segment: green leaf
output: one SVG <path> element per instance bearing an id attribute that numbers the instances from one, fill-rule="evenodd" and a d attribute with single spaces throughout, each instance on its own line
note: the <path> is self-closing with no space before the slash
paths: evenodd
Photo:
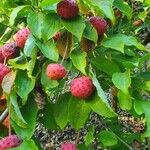
<path id="1" fill-rule="evenodd" d="M 92 78 L 93 82 L 94 86 L 95 85 L 98 95 L 105 104 L 109 107 L 110 107 L 108 103 L 108 101 L 104 91 L 103 90 L 98 80 L 97 79 L 95 74 L 94 73 Z"/>
<path id="2" fill-rule="evenodd" d="M 16 72 L 13 72 L 13 71 L 9 73 L 3 78 L 2 83 L 2 87 L 3 91 L 7 94 L 10 94 L 12 87 L 13 87 L 16 76 Z"/>
<path id="3" fill-rule="evenodd" d="M 41 82 L 43 86 L 46 90 L 54 88 L 58 86 L 60 84 L 55 80 L 53 80 L 49 79 L 47 75 L 46 74 L 46 67 L 47 67 L 49 63 L 47 62 L 43 65 L 42 69 L 41 80 Z"/>
<path id="4" fill-rule="evenodd" d="M 38 149 L 36 145 L 32 139 L 28 140 L 24 140 L 22 144 L 19 146 L 15 148 L 11 148 L 10 150 L 38 150 Z"/>
<path id="5" fill-rule="evenodd" d="M 35 35 L 39 40 L 44 39 L 42 40 L 47 41 L 54 36 L 55 33 L 61 29 L 61 24 L 60 19 L 57 14 L 53 13 L 48 14 L 46 15 L 40 12 L 36 13 L 38 12 L 34 12 L 30 13 L 30 14 L 28 18 L 28 24 L 34 36 Z"/>
<path id="6" fill-rule="evenodd" d="M 27 40 L 24 47 L 24 54 L 28 57 L 32 57 L 33 54 L 37 52 L 35 51 L 36 49 L 36 45 L 34 37 L 31 35 L 30 35 Z"/>
<path id="7" fill-rule="evenodd" d="M 102 131 L 100 132 L 98 137 L 99 137 L 100 142 L 102 142 L 105 147 L 110 146 L 116 145 L 118 142 L 118 140 L 116 136 L 113 132 L 108 131 L 104 130 L 106 131 Z"/>
<path id="8" fill-rule="evenodd" d="M 128 94 L 128 88 L 129 88 L 131 84 L 130 71 L 127 71 L 123 73 L 117 73 L 113 74 L 112 79 L 113 82 L 116 87 L 126 94 Z"/>
<path id="9" fill-rule="evenodd" d="M 55 130 L 59 129 L 59 128 L 56 122 L 54 115 L 54 110 L 53 112 L 54 106 L 54 104 L 50 103 L 46 105 L 43 111 L 43 115 L 40 119 L 40 122 L 48 129 Z"/>
<path id="10" fill-rule="evenodd" d="M 75 129 L 79 129 L 83 127 L 84 127 L 84 125 L 86 121 L 88 118 L 89 114 L 91 111 L 90 107 L 87 104 L 84 100 L 78 99 L 74 97 L 71 97 L 69 107 L 69 120 L 72 125 Z"/>
<path id="11" fill-rule="evenodd" d="M 13 26 L 15 22 L 15 20 L 19 15 L 19 14 L 27 12 L 32 9 L 31 8 L 29 5 L 22 5 L 24 6 L 19 6 L 13 9 L 13 11 L 11 13 L 9 18 L 10 18 L 9 22 L 11 26 Z"/>
<path id="12" fill-rule="evenodd" d="M 27 128 L 22 128 L 17 125 L 15 121 L 12 121 L 12 126 L 17 134 L 18 135 L 23 139 L 30 139 L 34 133 L 36 125 L 36 118 L 38 110 L 37 105 L 34 99 L 36 99 L 32 96 L 31 95 L 28 99 L 27 103 L 23 106 L 21 110 L 23 118 L 24 118 L 28 125 Z"/>
<path id="13" fill-rule="evenodd" d="M 82 17 L 79 16 L 74 19 L 72 20 L 67 21 L 69 20 L 62 20 L 63 24 L 67 30 L 77 37 L 79 40 L 80 41 L 85 28 L 86 27 L 84 21 Z"/>
<path id="14" fill-rule="evenodd" d="M 29 94 L 33 89 L 35 85 L 35 79 L 34 77 L 30 78 L 28 77 L 26 72 L 24 71 L 18 70 L 17 73 L 15 82 L 16 90 L 17 94 L 22 98 L 22 103 L 25 104 L 27 100 Z"/>
<path id="15" fill-rule="evenodd" d="M 48 0 L 43 0 L 40 4 L 41 7 L 45 6 L 49 6 L 56 3 L 60 2 L 62 0 L 52 0 L 46 1 Z"/>
<path id="16" fill-rule="evenodd" d="M 118 99 L 119 103 L 121 109 L 126 110 L 130 110 L 132 107 L 132 99 L 129 94 L 125 94 L 121 91 L 119 91 L 117 97 L 118 95 Z"/>
<path id="17" fill-rule="evenodd" d="M 142 44 L 138 42 L 136 38 L 132 36 L 127 36 L 123 34 L 118 34 L 114 35 L 105 39 L 102 41 L 102 45 L 107 48 L 110 48 L 121 52 L 124 53 L 124 47 L 127 46 L 134 46 L 139 49 L 141 50 L 145 50 L 145 48 Z"/>
<path id="18" fill-rule="evenodd" d="M 87 53 L 83 51 L 79 50 L 74 50 L 74 52 L 73 50 L 70 56 L 70 57 L 72 61 L 74 66 L 85 75 L 86 75 L 85 69 L 86 67 L 86 59 Z"/>
<path id="19" fill-rule="evenodd" d="M 112 117 L 116 117 L 115 111 L 114 113 L 113 111 L 110 106 L 109 106 L 104 102 L 103 102 L 99 96 L 96 94 L 98 93 L 94 94 L 93 95 L 93 96 L 86 101 L 89 106 L 89 108 L 90 106 L 92 110 L 96 113 L 102 116 L 110 118 Z"/>
<path id="20" fill-rule="evenodd" d="M 115 0 L 99 0 L 101 1 L 94 0 L 94 4 L 105 14 L 105 16 L 111 20 L 114 25 L 115 23 L 115 19 L 114 12 L 112 6 L 113 8 L 113 1 Z"/>
<path id="21" fill-rule="evenodd" d="M 27 123 L 24 119 L 21 113 L 17 100 L 17 96 L 15 92 L 16 91 L 12 91 L 10 95 L 9 96 L 9 100 L 12 105 L 11 107 L 12 109 L 11 114 L 11 118 L 14 122 L 15 120 L 15 123 L 19 126 L 23 128 L 26 128 L 27 127 Z"/>
<path id="22" fill-rule="evenodd" d="M 26 57 L 24 56 L 26 55 L 22 55 L 13 59 L 10 59 L 8 62 L 9 65 L 13 66 L 13 68 L 24 70 L 26 70 L 28 66 L 28 62 Z"/>
<path id="23" fill-rule="evenodd" d="M 129 6 L 127 2 L 125 2 L 122 0 L 114 0 L 114 6 L 115 6 L 129 18 L 127 19 L 131 19 L 132 15 L 132 11 L 133 11 L 130 6 Z"/>
<path id="24" fill-rule="evenodd" d="M 90 23 L 86 22 L 86 27 L 84 31 L 83 36 L 84 37 L 96 43 L 97 43 L 98 37 L 98 35 L 96 29 L 94 28 L 93 27 Z"/>
<path id="25" fill-rule="evenodd" d="M 91 128 L 88 132 L 84 138 L 85 145 L 88 146 L 94 141 L 94 128 Z"/>
<path id="26" fill-rule="evenodd" d="M 150 106 L 150 101 L 136 100 L 134 102 L 134 108 L 138 115 L 142 115 L 144 112 L 146 121 L 147 126 L 146 124 L 147 127 L 146 130 L 142 135 L 144 137 L 149 137 L 150 135 L 150 108 L 149 110 Z"/>
<path id="27" fill-rule="evenodd" d="M 60 127 L 62 129 L 67 125 L 68 121 L 68 110 L 69 100 L 71 95 L 68 93 L 64 93 L 66 94 L 61 95 L 57 101 L 57 102 L 54 106 L 54 113 L 55 119 L 57 123 Z"/>
<path id="28" fill-rule="evenodd" d="M 58 48 L 57 50 L 55 43 L 51 40 L 45 43 L 43 43 L 37 40 L 36 43 L 39 48 L 45 57 L 49 59 L 57 62 L 59 58 Z"/>
<path id="29" fill-rule="evenodd" d="M 44 18 L 44 14 L 35 12 L 31 12 L 33 13 L 30 13 L 27 19 L 28 24 L 32 32 L 32 33 L 36 38 L 41 39 L 42 37 L 43 22 Z"/>
<path id="30" fill-rule="evenodd" d="M 100 70 L 108 74 L 108 75 L 112 75 L 117 72 L 120 72 L 120 69 L 118 65 L 114 62 L 107 59 L 103 57 L 95 57 L 97 58 L 93 58 L 91 61 L 92 64 L 94 64 L 92 65 L 96 67 L 96 69 Z M 110 68 L 112 69 L 107 69 Z"/>

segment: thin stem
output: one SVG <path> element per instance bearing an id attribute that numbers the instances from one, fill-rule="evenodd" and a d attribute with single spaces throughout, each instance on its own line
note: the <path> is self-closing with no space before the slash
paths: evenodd
<path id="1" fill-rule="evenodd" d="M 67 39 L 65 51 L 62 59 L 61 64 L 62 65 L 66 56 L 68 48 L 69 40 L 69 34 L 67 32 Z"/>
<path id="2" fill-rule="evenodd" d="M 9 119 L 9 137 L 11 134 L 11 126 L 10 122 L 11 110 L 11 103 L 9 103 L 9 117 L 8 115 Z"/>
<path id="3" fill-rule="evenodd" d="M 78 131 L 77 136 L 75 143 L 75 145 L 77 145 L 79 141 L 80 137 L 80 131 Z"/>
<path id="4" fill-rule="evenodd" d="M 8 115 L 8 108 L 1 114 L 0 119 L 0 123 L 4 121 Z"/>

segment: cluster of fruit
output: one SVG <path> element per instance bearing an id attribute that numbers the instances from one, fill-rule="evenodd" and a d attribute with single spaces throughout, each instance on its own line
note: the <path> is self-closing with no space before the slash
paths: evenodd
<path id="1" fill-rule="evenodd" d="M 14 58 L 18 56 L 20 52 L 20 49 L 23 48 L 30 34 L 31 33 L 29 28 L 25 27 L 18 31 L 14 36 L 13 41 L 10 42 L 5 44 L 1 47 L 0 48 L 0 83 L 1 85 L 3 78 L 12 70 L 4 63 L 8 60 Z M 90 77 L 88 76 L 81 76 L 76 78 L 71 82 L 70 89 L 70 93 L 71 91 L 72 95 L 80 99 L 85 99 L 89 97 L 93 93 L 95 88 L 93 83 Z M 59 16 L 63 19 L 69 20 L 73 19 L 78 16 L 79 12 L 79 8 L 75 0 L 63 0 L 57 4 L 57 12 Z M 53 64 L 55 63 L 47 65 L 46 74 L 51 80 L 58 80 L 62 79 L 67 75 L 67 71 L 63 65 L 61 64 Z M 98 35 L 101 37 L 103 36 L 107 29 L 107 22 L 101 17 L 97 16 L 93 16 L 88 18 L 89 23 L 96 29 Z M 0 150 L 4 150 L 10 148 L 19 146 L 21 142 L 21 140 L 18 136 L 14 135 L 10 135 L 10 136 L 4 138 L 0 140 Z M 76 150 L 76 145 L 72 143 L 66 142 L 68 143 L 63 143 L 61 146 L 61 150 Z M 53 38 L 55 42 L 56 41 L 60 38 L 62 32 L 58 32 Z M 4 123 L 8 128 L 8 117 L 6 123 Z"/>
<path id="2" fill-rule="evenodd" d="M 86 76 L 82 76 L 75 79 L 71 82 L 70 90 L 73 96 L 83 99 L 87 98 L 92 94 L 94 90 L 94 86 L 90 77 Z M 78 16 L 79 12 L 79 9 L 77 4 L 75 0 L 64 0 L 57 4 L 57 12 L 62 19 L 70 20 L 73 19 Z M 46 72 L 48 77 L 53 80 L 57 80 L 61 79 L 66 76 L 67 72 L 65 68 L 60 64 L 49 64 Z M 106 20 L 101 17 L 97 16 L 93 16 L 88 18 L 89 23 L 95 28 L 99 36 L 103 36 L 107 29 L 107 24 Z M 56 41 L 60 38 L 61 34 L 59 31 L 53 38 Z"/>
<path id="3" fill-rule="evenodd" d="M 28 37 L 30 33 L 30 30 L 28 28 L 24 28 L 20 30 L 14 35 L 14 40 L 8 43 L 7 43 L 0 47 L 0 83 L 1 85 L 2 81 L 6 74 L 8 74 L 11 70 L 5 63 L 5 61 L 16 57 L 18 56 L 20 52 L 20 48 L 23 48 Z"/>

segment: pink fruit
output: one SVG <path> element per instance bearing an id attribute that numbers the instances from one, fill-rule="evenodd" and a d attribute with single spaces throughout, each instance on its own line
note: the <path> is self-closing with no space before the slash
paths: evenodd
<path id="1" fill-rule="evenodd" d="M 89 18 L 89 20 L 90 22 L 97 31 L 98 35 L 102 36 L 106 31 L 107 29 L 107 24 L 106 20 L 101 17 L 97 16 L 93 16 Z"/>
<path id="2" fill-rule="evenodd" d="M 78 15 L 79 11 L 78 4 L 77 6 L 76 0 L 63 0 L 57 4 L 57 13 L 62 17 L 60 18 L 68 19 L 72 19 L 76 17 Z"/>
<path id="3" fill-rule="evenodd" d="M 60 64 L 49 64 L 47 67 L 46 72 L 47 76 L 52 80 L 58 80 L 63 78 L 63 76 L 64 78 L 67 73 L 66 69 Z"/>
<path id="4" fill-rule="evenodd" d="M 2 53 L 4 57 L 8 59 L 15 58 L 17 55 L 18 57 L 19 52 L 19 48 L 17 46 L 15 42 L 9 42 L 11 43 L 6 43 L 2 48 Z"/>
<path id="5" fill-rule="evenodd" d="M 0 63 L 3 63 L 4 61 L 4 57 L 2 53 L 2 51 L 3 47 L 0 47 Z"/>
<path id="6" fill-rule="evenodd" d="M 68 142 L 64 143 L 61 145 L 61 146 L 60 150 L 77 150 L 76 145 L 72 143 Z"/>
<path id="7" fill-rule="evenodd" d="M 15 41 L 18 47 L 23 48 L 27 39 L 28 39 L 29 34 L 30 36 L 30 32 L 29 28 L 25 27 L 23 28 L 16 33 L 15 36 Z"/>
<path id="8" fill-rule="evenodd" d="M 94 90 L 94 86 L 91 79 L 89 78 L 91 77 L 83 76 L 78 78 L 77 78 L 72 81 L 71 84 L 70 90 L 73 96 L 83 99 L 87 98 L 92 94 Z"/>
<path id="9" fill-rule="evenodd" d="M 5 65 L 1 63 L 0 64 L 0 83 L 1 85 L 2 81 L 6 74 L 7 74 L 11 71 L 10 68 L 9 68 Z"/>
<path id="10" fill-rule="evenodd" d="M 21 139 L 16 135 L 11 135 L 9 136 L 8 136 L 0 140 L 0 150 L 5 150 L 19 146 L 21 143 Z"/>

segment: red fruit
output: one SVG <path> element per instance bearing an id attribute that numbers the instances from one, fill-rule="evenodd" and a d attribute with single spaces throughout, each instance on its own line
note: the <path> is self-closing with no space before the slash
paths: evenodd
<path id="1" fill-rule="evenodd" d="M 27 39 L 28 39 L 28 37 L 30 34 L 30 30 L 26 27 L 23 28 L 16 33 L 15 36 L 15 41 L 18 47 L 23 48 Z"/>
<path id="2" fill-rule="evenodd" d="M 4 120 L 2 124 L 7 128 L 9 128 L 10 121 L 9 120 L 9 116 L 7 116 L 5 120 Z"/>
<path id="3" fill-rule="evenodd" d="M 0 47 L 0 63 L 3 63 L 4 61 L 4 57 L 2 53 L 2 51 L 3 47 Z"/>
<path id="4" fill-rule="evenodd" d="M 64 19 L 72 19 L 76 17 L 78 15 L 79 11 L 78 4 L 77 6 L 76 0 L 64 0 L 60 2 L 57 4 L 57 13 Z"/>
<path id="5" fill-rule="evenodd" d="M 63 78 L 63 76 L 64 78 L 67 73 L 66 69 L 60 64 L 49 64 L 47 67 L 46 72 L 47 76 L 52 80 L 58 80 Z"/>
<path id="6" fill-rule="evenodd" d="M 83 99 L 87 98 L 92 94 L 94 90 L 94 86 L 91 79 L 89 78 L 91 77 L 83 76 L 78 78 L 77 78 L 72 81 L 71 84 L 70 90 L 73 96 Z"/>
<path id="7" fill-rule="evenodd" d="M 58 39 L 61 37 L 62 33 L 61 32 L 57 32 L 53 37 L 54 41 L 60 40 Z"/>
<path id="8" fill-rule="evenodd" d="M 5 65 L 1 63 L 0 64 L 0 83 L 1 85 L 2 81 L 6 74 L 7 74 L 11 71 L 10 68 L 9 68 Z"/>
<path id="9" fill-rule="evenodd" d="M 89 20 L 90 22 L 97 31 L 98 35 L 103 36 L 104 32 L 105 33 L 107 29 L 107 24 L 106 20 L 98 16 L 93 16 L 89 18 Z"/>
<path id="10" fill-rule="evenodd" d="M 19 146 L 21 143 L 21 139 L 16 135 L 11 135 L 9 136 L 8 136 L 0 140 L 0 150 L 5 150 Z"/>
<path id="11" fill-rule="evenodd" d="M 4 57 L 8 59 L 15 58 L 19 53 L 19 49 L 16 44 L 15 42 L 13 42 L 5 44 L 2 48 L 2 53 Z"/>
<path id="12" fill-rule="evenodd" d="M 76 145 L 72 143 L 68 142 L 64 143 L 61 145 L 61 146 L 60 150 L 77 150 Z"/>

